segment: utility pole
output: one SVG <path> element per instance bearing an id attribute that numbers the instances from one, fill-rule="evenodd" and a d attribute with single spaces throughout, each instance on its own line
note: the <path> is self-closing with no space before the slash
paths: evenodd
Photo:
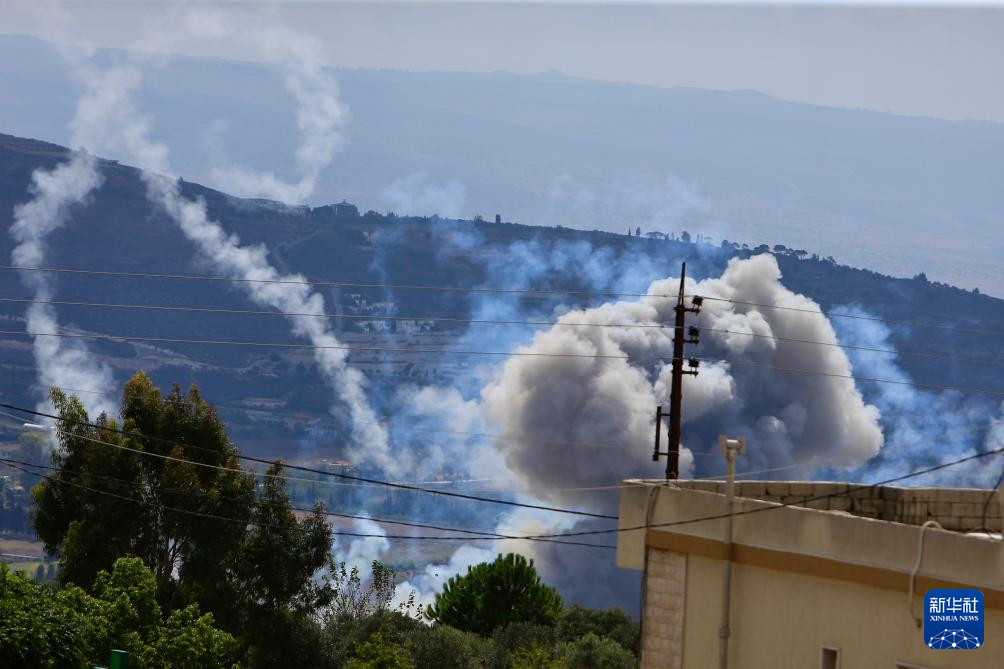
<path id="1" fill-rule="evenodd" d="M 692 325 L 688 330 L 685 323 L 687 313 L 699 314 L 703 299 L 699 296 L 693 296 L 691 307 L 686 305 L 685 294 L 686 263 L 682 263 L 677 304 L 674 308 L 675 316 L 673 342 L 673 356 L 671 362 L 671 372 L 670 417 L 668 451 L 664 453 L 660 453 L 660 439 L 663 414 L 661 406 L 657 407 L 656 422 L 655 447 L 652 460 L 657 462 L 660 455 L 667 455 L 666 479 L 677 479 L 679 475 L 679 455 L 681 431 L 682 380 L 684 375 L 698 375 L 699 359 L 688 359 L 689 370 L 684 370 L 684 350 L 686 344 L 698 345 L 700 330 Z"/>
<path id="2" fill-rule="evenodd" d="M 724 561 L 722 579 L 722 597 L 719 635 L 720 639 L 720 669 L 728 669 L 728 645 L 730 633 L 731 586 L 732 564 L 735 459 L 737 454 L 746 454 L 746 443 L 744 438 L 732 439 L 720 434 L 719 439 L 719 449 L 726 457 L 726 514 L 725 543 L 728 553 Z"/>

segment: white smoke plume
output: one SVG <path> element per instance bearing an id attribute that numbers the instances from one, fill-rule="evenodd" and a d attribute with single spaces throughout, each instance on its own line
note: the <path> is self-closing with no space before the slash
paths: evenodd
<path id="1" fill-rule="evenodd" d="M 414 603 L 425 608 L 434 603 L 436 594 L 440 593 L 448 580 L 454 576 L 465 574 L 469 568 L 480 563 L 493 561 L 496 555 L 492 550 L 471 545 L 463 545 L 451 554 L 449 560 L 441 564 L 429 564 L 419 573 L 397 585 L 392 603 L 395 607 L 405 602 L 414 594 Z"/>
<path id="2" fill-rule="evenodd" d="M 14 208 L 14 221 L 10 232 L 16 243 L 11 256 L 12 264 L 23 268 L 45 266 L 48 237 L 66 223 L 74 206 L 83 204 L 102 183 L 96 159 L 82 150 L 71 153 L 68 159 L 49 170 L 39 168 L 32 175 L 31 191 L 33 199 Z M 94 390 L 82 400 L 90 413 L 96 415 L 102 412 L 114 414 L 115 403 L 111 398 L 113 391 L 113 376 L 108 366 L 94 359 L 83 342 L 52 336 L 34 336 L 33 349 L 39 383 L 44 386 Z M 61 328 L 53 305 L 41 303 L 53 299 L 55 288 L 51 276 L 40 272 L 22 272 L 22 280 L 32 290 L 35 301 L 26 310 L 26 331 L 34 333 L 58 333 Z M 90 96 L 81 100 L 77 110 L 77 119 L 88 113 L 92 100 Z"/>
<path id="3" fill-rule="evenodd" d="M 836 335 L 816 303 L 783 287 L 774 256 L 764 255 L 744 260 L 732 259 L 721 278 L 687 283 L 687 294 L 806 309 L 816 313 L 759 308 L 708 299 L 694 323 L 702 329 L 701 344 L 688 352 L 721 362 L 702 363 L 700 376 L 685 379 L 682 477 L 716 470 L 714 457 L 695 462 L 693 455 L 711 454 L 718 433 L 749 437 L 750 444 L 744 470 L 796 466 L 784 475 L 805 474 L 818 462 L 839 458 L 848 467 L 875 456 L 884 442 L 877 408 L 865 403 L 853 382 L 822 375 L 851 376 L 852 368 L 841 348 L 812 346 L 783 339 L 797 339 L 836 344 Z M 546 497 L 563 498 L 562 487 L 615 485 L 625 477 L 658 474 L 659 466 L 651 462 L 655 405 L 668 403 L 668 362 L 672 349 L 672 327 L 678 278 L 652 282 L 646 297 L 563 314 L 556 325 L 535 335 L 531 344 L 516 352 L 595 355 L 612 357 L 513 357 L 505 364 L 498 378 L 483 389 L 482 400 L 487 419 L 506 435 L 534 435 L 534 440 L 505 439 L 496 442 L 513 474 Z M 785 373 L 777 370 L 807 370 L 820 374 Z M 600 324 L 608 327 L 574 327 L 572 323 Z M 630 325 L 658 325 L 671 327 L 622 327 Z"/>
<path id="4" fill-rule="evenodd" d="M 305 315 L 287 317 L 294 333 L 305 338 L 315 347 L 314 356 L 327 383 L 336 391 L 340 403 L 347 408 L 353 427 L 354 458 L 359 464 L 375 466 L 394 473 L 394 461 L 389 457 L 386 430 L 378 421 L 367 400 L 364 374 L 346 364 L 347 353 L 328 326 L 323 297 L 310 289 L 302 275 L 281 275 L 269 262 L 267 249 L 261 246 L 244 246 L 236 235 L 226 233 L 218 222 L 210 219 L 205 202 L 184 197 L 177 180 L 171 176 L 167 147 L 151 139 L 152 125 L 149 118 L 140 113 L 134 101 L 134 95 L 142 80 L 141 71 L 131 62 L 101 70 L 91 65 L 77 69 L 78 79 L 86 90 L 84 100 L 95 100 L 88 113 L 79 115 L 74 129 L 98 147 L 123 153 L 141 169 L 149 200 L 164 210 L 178 225 L 186 237 L 195 244 L 204 260 L 218 272 L 228 277 L 242 280 L 241 285 L 250 299 L 259 306 Z M 281 34 L 293 39 L 294 33 L 270 27 L 266 33 L 270 40 Z"/>
<path id="5" fill-rule="evenodd" d="M 174 29 L 165 31 L 161 22 L 148 31 L 146 48 L 154 43 L 157 51 L 168 52 L 181 40 L 192 40 L 215 44 L 225 42 L 238 46 L 254 43 L 258 57 L 280 68 L 284 86 L 295 104 L 299 141 L 295 153 L 296 180 L 285 180 L 271 171 L 259 171 L 243 165 L 229 164 L 214 168 L 210 174 L 215 186 L 232 194 L 244 197 L 262 197 L 293 204 L 302 203 L 314 193 L 321 172 L 328 167 L 344 141 L 343 129 L 349 119 L 349 111 L 340 101 L 337 83 L 326 68 L 322 43 L 311 35 L 290 29 L 265 12 L 235 12 L 212 7 L 182 4 L 168 12 L 162 20 Z"/>
<path id="6" fill-rule="evenodd" d="M 337 87 L 334 80 L 325 71 L 320 54 L 320 45 L 311 38 L 280 27 L 264 32 L 262 44 L 266 53 L 278 59 L 283 69 L 285 87 L 297 103 L 297 122 L 300 135 L 300 142 L 295 155 L 298 178 L 295 182 L 285 182 L 270 171 L 258 172 L 244 167 L 232 165 L 212 170 L 212 178 L 224 189 L 238 195 L 266 197 L 288 203 L 301 203 L 313 194 L 320 174 L 331 162 L 342 141 L 342 129 L 348 118 L 348 111 L 339 101 Z"/>
<path id="7" fill-rule="evenodd" d="M 396 472 L 396 463 L 389 453 L 386 429 L 377 419 L 366 397 L 366 380 L 361 371 L 348 365 L 346 360 L 348 353 L 331 330 L 328 319 L 321 317 L 325 312 L 324 298 L 305 284 L 307 278 L 298 274 L 282 275 L 268 262 L 268 250 L 262 246 L 243 246 L 236 235 L 226 233 L 218 222 L 210 219 L 204 202 L 191 200 L 181 194 L 178 182 L 150 171 L 143 171 L 150 200 L 162 207 L 179 226 L 186 237 L 196 245 L 204 259 L 218 272 L 236 279 L 272 282 L 240 284 L 248 296 L 255 304 L 288 313 L 303 314 L 287 316 L 293 333 L 307 339 L 314 347 L 314 357 L 327 384 L 335 390 L 340 401 L 348 408 L 353 428 L 354 460 L 360 464 L 376 466 L 387 472 Z"/>
<path id="8" fill-rule="evenodd" d="M 380 525 L 368 519 L 355 519 L 352 524 L 352 531 L 364 534 L 380 535 L 373 537 L 361 537 L 348 542 L 348 546 L 343 550 L 337 551 L 335 555 L 336 562 L 345 562 L 347 570 L 357 569 L 362 579 L 368 579 L 372 572 L 372 565 L 374 561 L 379 561 L 390 548 L 389 541 L 385 537 L 386 533 Z"/>

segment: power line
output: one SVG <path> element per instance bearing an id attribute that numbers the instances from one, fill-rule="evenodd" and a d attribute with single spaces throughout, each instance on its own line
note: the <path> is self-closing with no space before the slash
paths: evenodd
<path id="1" fill-rule="evenodd" d="M 354 420 L 352 425 L 378 425 L 391 427 L 396 430 L 452 435 L 522 443 L 600 449 L 628 449 L 624 444 L 572 441 L 535 438 L 527 435 L 437 429 L 387 422 Z M 250 412 L 295 418 L 334 419 L 330 414 L 317 415 L 304 412 L 282 411 L 273 409 L 244 407 L 218 404 L 213 406 L 219 411 Z M 105 395 L 105 392 L 93 389 L 83 389 L 4 379 L 0 383 L 37 388 L 56 388 L 67 394 L 83 393 L 88 394 Z M 130 399 L 153 403 L 164 401 L 158 398 L 130 396 Z M 191 406 L 197 404 L 179 397 L 170 401 Z M 715 454 L 694 453 L 698 456 L 710 456 Z M 346 422 L 337 424 L 347 426 Z"/>
<path id="2" fill-rule="evenodd" d="M 326 312 L 319 313 L 303 312 L 291 312 L 245 309 L 140 304 L 100 303 L 22 298 L 0 298 L 0 303 L 29 303 L 81 307 L 146 310 L 178 312 L 213 313 L 237 315 L 255 315 L 297 317 L 310 317 L 343 319 L 407 321 L 430 321 L 469 324 L 593 327 L 667 329 L 673 326 L 654 323 L 579 323 L 549 320 L 468 319 L 452 317 L 442 317 L 431 315 L 413 316 L 342 314 Z"/>
<path id="3" fill-rule="evenodd" d="M 619 448 L 626 451 L 626 446 L 618 445 L 613 446 L 583 442 L 573 442 L 546 440 L 538 440 L 512 435 L 441 430 L 405 426 L 400 429 L 425 431 L 435 433 L 456 434 L 489 438 L 517 440 L 526 443 L 540 443 L 597 448 Z M 737 478 L 802 468 L 807 467 L 817 467 L 860 459 L 860 456 L 843 456 L 768 468 L 737 472 Z M 525 489 L 492 489 L 470 490 L 467 492 L 502 492 L 521 493 L 606 491 L 620 489 L 620 484 L 600 486 L 584 486 L 567 488 Z M 941 435 L 945 437 L 984 431 L 993 427 L 995 423 L 985 423 L 970 427 L 951 431 Z M 913 442 L 896 444 L 884 448 L 876 455 L 886 455 L 889 451 L 927 444 L 927 439 Z M 290 477 L 283 477 L 298 482 L 322 483 L 330 485 L 353 485 Z M 719 454 L 708 452 L 691 452 L 694 457 L 719 458 Z M 78 392 L 101 392 L 63 387 L 56 387 L 66 393 Z M 298 416 L 294 413 L 262 409 L 257 411 L 282 415 Z M 131 396 L 129 399 L 156 402 L 157 398 Z M 176 398 L 171 401 L 192 406 L 196 406 L 192 401 Z M 216 409 L 241 410 L 235 407 L 216 406 Z M 716 480 L 715 476 L 690 480 Z M 15 416 L 1 412 L 0 415 Z M 453 483 L 448 480 L 442 483 Z"/>
<path id="4" fill-rule="evenodd" d="M 307 508 L 291 505 L 290 510 L 306 513 L 314 513 L 319 510 L 324 516 L 360 520 L 366 520 L 381 524 L 397 525 L 416 528 L 475 535 L 485 539 L 510 540 L 523 540 L 522 536 L 435 525 L 410 521 L 379 518 L 365 515 L 343 513 L 324 510 L 323 507 L 315 508 Z M 42 475 L 21 468 L 25 467 L 52 471 L 60 473 L 81 474 L 81 472 L 50 466 L 35 464 L 9 458 L 0 458 L 1 463 L 29 474 Z M 227 501 L 242 501 L 237 498 L 216 496 L 167 486 L 160 486 L 161 490 L 186 496 L 204 499 L 212 498 Z M 89 475 L 99 480 L 118 483 L 133 487 L 142 487 L 144 483 L 112 477 Z M 612 549 L 614 546 L 575 542 L 565 542 L 558 540 L 549 540 L 527 539 L 533 541 L 545 541 L 559 544 Z M 52 476 L 43 476 L 51 481 Z M 251 473 L 238 470 L 237 473 Z"/>
<path id="5" fill-rule="evenodd" d="M 251 279 L 217 276 L 135 272 L 45 267 L 20 267 L 13 265 L 0 265 L 0 270 L 59 273 L 127 278 L 142 278 L 241 283 L 283 284 L 317 286 L 390 289 L 478 293 L 494 293 L 544 297 L 567 295 L 590 297 L 676 298 L 676 295 L 635 292 L 559 290 L 553 289 L 511 289 L 491 287 L 472 287 L 342 282 L 333 281 L 285 279 Z M 699 295 L 704 299 L 756 307 L 776 309 L 823 315 L 829 317 L 875 321 L 906 326 L 994 336 L 1004 336 L 1004 331 L 995 331 L 860 315 L 766 303 L 756 301 Z"/>
<path id="6" fill-rule="evenodd" d="M 432 315 L 412 316 L 385 316 L 329 313 L 291 312 L 245 309 L 139 304 L 103 303 L 57 300 L 45 300 L 26 298 L 0 298 L 0 303 L 30 303 L 92 308 L 127 309 L 178 312 L 240 315 L 330 318 L 339 319 L 442 322 L 472 325 L 524 325 L 533 326 L 630 328 L 672 330 L 672 325 L 656 323 L 589 323 L 541 320 L 470 319 Z M 907 357 L 914 357 L 956 363 L 1004 367 L 1004 362 L 937 354 L 805 339 L 751 332 L 707 327 L 702 327 L 700 331 L 768 339 L 778 341 L 879 353 Z M 818 311 L 800 310 L 809 313 L 824 313 Z"/>
<path id="7" fill-rule="evenodd" d="M 451 491 L 433 489 L 359 476 L 321 470 L 300 465 L 284 464 L 285 468 L 397 489 L 401 489 L 494 504 L 603 519 L 617 520 L 617 516 L 589 512 L 478 496 Z M 106 426 L 100 426 L 92 423 L 70 419 L 6 403 L 0 403 L 0 407 L 6 408 L 31 415 L 48 418 L 70 424 L 88 427 L 101 431 L 111 432 L 138 439 L 148 439 L 178 446 L 179 442 L 159 437 L 121 430 Z M 274 461 L 241 454 L 235 450 L 235 455 L 238 459 L 272 466 Z M 214 450 L 192 444 L 182 444 L 185 448 L 216 453 Z"/>
<path id="8" fill-rule="evenodd" d="M 1004 397 L 1004 391 L 999 391 L 943 385 L 901 380 L 866 377 L 795 368 L 779 367 L 739 361 L 728 359 L 719 359 L 694 357 L 689 359 L 693 359 L 705 362 L 716 363 L 775 371 L 787 374 L 813 375 L 831 378 L 910 386 L 928 389 L 952 391 L 969 394 L 979 394 L 997 397 Z"/>
<path id="9" fill-rule="evenodd" d="M 529 357 L 640 360 L 672 360 L 669 356 L 653 355 L 637 356 L 602 354 L 550 353 L 526 351 L 486 351 L 410 348 L 366 347 L 285 342 L 264 342 L 151 337 L 71 333 L 44 333 L 20 332 L 0 330 L 0 335 L 6 334 L 16 336 L 78 338 L 117 341 L 131 341 L 267 348 L 304 349 L 334 349 L 354 351 L 417 354 L 433 354 L 471 356 Z M 979 394 L 1004 398 L 1004 392 L 984 389 L 942 385 L 901 380 L 854 376 L 813 370 L 779 367 L 733 360 L 688 356 L 686 360 L 694 360 L 776 371 L 788 374 L 799 374 L 918 387 L 929 389 L 947 390 L 970 394 Z"/>
<path id="10" fill-rule="evenodd" d="M 248 520 L 189 510 L 165 505 L 149 500 L 118 494 L 77 483 L 56 478 L 25 469 L 13 464 L 6 465 L 33 476 L 46 479 L 60 485 L 68 485 L 97 494 L 108 496 L 121 500 L 149 506 L 154 506 L 164 510 L 206 518 L 240 523 L 246 525 L 250 524 Z M 447 541 L 489 541 L 510 540 L 505 536 L 494 537 L 406 535 L 396 535 L 336 530 L 328 530 L 332 536 L 344 536 L 358 538 L 375 538 L 387 540 Z M 567 545 L 608 549 L 614 549 L 617 547 L 597 544 L 562 542 Z M 268 527 L 280 527 L 272 523 L 267 523 L 259 526 Z M 512 537 L 517 540 L 521 537 Z"/>
<path id="11" fill-rule="evenodd" d="M 950 362 L 1004 367 L 1004 362 L 994 361 L 918 352 L 904 351 L 875 347 L 846 344 L 838 342 L 825 342 L 758 333 L 701 327 L 701 332 L 714 332 L 731 335 L 738 335 L 770 339 L 777 341 L 788 342 L 870 352 L 874 352 L 907 357 L 915 357 Z"/>
<path id="12" fill-rule="evenodd" d="M 703 299 L 755 307 L 760 308 L 766 308 L 826 316 L 830 318 L 841 318 L 881 322 L 912 327 L 934 329 L 964 333 L 994 336 L 1004 336 L 1004 331 L 985 330 L 929 323 L 921 323 L 910 321 L 884 318 L 880 317 L 829 311 L 821 308 L 815 309 L 788 306 L 729 298 L 713 297 L 702 295 Z"/>
<path id="13" fill-rule="evenodd" d="M 818 467 L 843 462 L 861 459 L 860 456 L 842 456 L 832 458 L 820 459 L 776 467 L 742 471 L 736 474 L 737 478 L 809 467 Z M 600 486 L 584 486 L 568 488 L 520 489 L 494 489 L 474 490 L 468 492 L 503 492 L 522 493 L 606 491 L 619 489 L 621 484 Z M 459 432 L 427 429 L 431 432 L 454 433 L 492 438 L 506 438 L 526 441 L 530 443 L 552 443 L 571 446 L 604 447 L 602 445 L 579 442 L 571 442 L 539 440 L 535 441 L 516 436 L 496 435 L 484 433 Z M 989 430 L 995 423 L 991 422 L 951 431 L 943 434 L 942 437 L 947 437 Z M 912 442 L 895 444 L 884 448 L 875 455 L 884 455 L 893 450 L 899 450 L 927 444 L 929 440 L 919 440 Z M 355 485 L 284 476 L 280 477 L 291 481 L 332 485 Z M 691 452 L 696 457 L 720 457 L 717 453 Z M 143 400 L 156 401 L 156 398 L 138 397 L 131 397 L 130 400 Z M 194 406 L 195 403 L 181 399 L 174 399 L 175 402 Z M 717 480 L 715 476 L 691 479 L 699 481 Z M 63 392 L 80 392 L 79 389 L 60 387 Z M 4 415 L 21 421 L 18 417 L 0 411 L 0 415 Z M 284 413 L 271 411 L 262 410 L 268 413 Z M 215 408 L 234 409 L 226 406 Z M 283 465 L 288 468 L 293 465 Z"/>
<path id="14" fill-rule="evenodd" d="M 97 270 L 43 267 L 23 267 L 11 265 L 0 265 L 0 270 L 5 270 L 103 276 L 126 278 L 145 278 L 177 280 L 264 284 L 300 285 L 349 288 L 365 288 L 415 290 L 449 292 L 514 294 L 535 297 L 550 297 L 562 295 L 616 297 L 667 297 L 662 295 L 631 292 L 558 290 L 554 289 L 512 289 L 488 287 L 471 287 L 345 282 L 315 280 L 283 279 L 255 279 L 215 276 Z"/>
<path id="15" fill-rule="evenodd" d="M 629 359 L 627 355 L 561 353 L 550 353 L 523 351 L 508 352 L 420 348 L 374 347 L 339 345 L 322 345 L 292 342 L 263 342 L 232 340 L 217 340 L 136 336 L 75 333 L 53 333 L 23 332 L 0 330 L 0 335 L 72 338 L 119 341 L 134 341 L 162 343 L 274 348 L 337 350 L 414 354 L 431 354 L 481 356 L 510 356 L 562 358 L 615 359 Z M 658 359 L 666 356 L 650 355 L 635 359 Z"/>

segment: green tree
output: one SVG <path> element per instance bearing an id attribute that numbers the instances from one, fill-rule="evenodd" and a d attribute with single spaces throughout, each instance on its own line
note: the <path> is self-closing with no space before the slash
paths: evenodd
<path id="1" fill-rule="evenodd" d="M 173 667 L 208 669 L 223 666 L 236 645 L 233 637 L 215 628 L 211 614 L 201 614 L 195 604 L 173 612 L 164 618 L 155 598 L 156 582 L 153 573 L 137 558 L 124 558 L 115 562 L 112 572 L 100 571 L 93 586 L 93 595 L 72 584 L 58 593 L 46 586 L 33 584 L 0 565 L 0 667 L 82 667 L 105 663 L 112 647 L 129 650 L 131 665 L 137 669 L 167 669 Z"/>
<path id="2" fill-rule="evenodd" d="M 184 395 L 177 386 L 165 399 L 144 373 L 138 373 L 124 386 L 120 424 L 103 414 L 92 425 L 80 401 L 53 388 L 50 395 L 61 419 L 57 433 L 61 448 L 52 455 L 57 471 L 34 488 L 34 526 L 50 554 L 59 554 L 60 582 L 89 586 L 101 570 L 109 570 L 119 556 L 138 556 L 153 572 L 157 602 L 167 610 L 182 609 L 193 602 L 213 613 L 223 628 L 240 633 L 247 646 L 275 640 L 265 633 L 281 628 L 286 615 L 307 615 L 322 602 L 324 591 L 313 582 L 313 574 L 327 563 L 330 535 L 320 507 L 302 520 L 293 515 L 278 463 L 271 467 L 258 487 L 254 475 L 239 468 L 237 454 L 214 408 L 204 401 L 195 385 Z"/>
<path id="3" fill-rule="evenodd" d="M 562 610 L 562 600 L 555 590 L 542 583 L 531 560 L 517 554 L 511 553 L 504 556 L 499 555 L 493 563 L 482 563 L 469 568 L 466 575 L 453 577 L 445 584 L 442 592 L 436 595 L 435 603 L 426 610 L 428 619 L 486 636 L 499 626 L 515 622 L 525 622 L 547 625 L 553 624 Z"/>
<path id="4" fill-rule="evenodd" d="M 0 564 L 0 666 L 30 669 L 46 667 L 83 667 L 88 657 L 83 646 L 83 614 L 73 609 L 58 605 L 53 591 L 46 587 L 37 585 L 20 575 L 12 572 L 4 564 Z"/>

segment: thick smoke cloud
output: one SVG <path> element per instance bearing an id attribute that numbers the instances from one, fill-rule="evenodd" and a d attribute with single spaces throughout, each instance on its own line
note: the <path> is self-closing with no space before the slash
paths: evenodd
<path id="1" fill-rule="evenodd" d="M 836 344 L 836 335 L 816 303 L 783 287 L 775 258 L 768 255 L 731 261 L 721 278 L 688 283 L 686 293 L 725 300 L 738 296 L 748 301 L 797 308 L 814 313 L 750 307 L 709 298 L 694 323 L 702 329 L 701 344 L 691 352 L 718 362 L 704 363 L 699 376 L 685 380 L 682 476 L 714 474 L 716 458 L 693 459 L 692 454 L 711 454 L 719 433 L 748 437 L 750 446 L 744 469 L 792 468 L 784 476 L 810 472 L 816 463 L 840 457 L 848 467 L 876 456 L 883 442 L 878 409 L 865 403 L 852 382 L 832 378 L 852 374 L 851 364 L 840 348 L 813 346 L 785 340 L 796 339 Z M 506 362 L 499 377 L 483 389 L 482 400 L 487 419 L 506 435 L 534 435 L 534 441 L 500 440 L 496 444 L 516 477 L 538 490 L 557 489 L 550 497 L 563 498 L 562 487 L 611 485 L 628 476 L 655 476 L 659 470 L 650 460 L 655 405 L 668 403 L 668 362 L 672 349 L 672 328 L 678 278 L 652 282 L 647 297 L 565 313 L 551 329 L 536 334 L 531 343 L 516 352 L 594 355 L 611 357 L 514 357 Z M 542 444 L 540 440 L 590 444 L 565 447 Z M 817 374 L 784 373 L 776 370 L 806 370 Z M 573 323 L 589 323 L 604 327 L 576 327 Z"/>

